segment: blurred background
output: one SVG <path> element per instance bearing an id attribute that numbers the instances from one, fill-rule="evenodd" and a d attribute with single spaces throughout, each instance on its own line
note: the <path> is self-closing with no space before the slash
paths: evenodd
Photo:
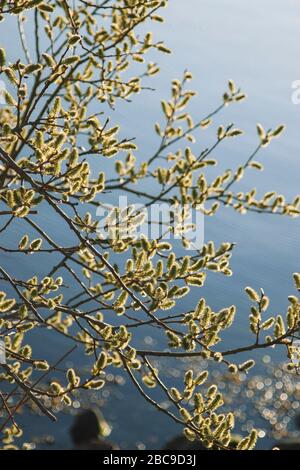
<path id="1" fill-rule="evenodd" d="M 257 159 L 264 164 L 265 172 L 252 171 L 239 185 L 241 191 L 257 186 L 259 194 L 271 190 L 275 190 L 291 199 L 299 193 L 300 149 L 299 137 L 300 119 L 300 106 L 292 103 L 292 83 L 300 78 L 299 46 L 300 40 L 300 6 L 298 0 L 253 0 L 249 2 L 234 0 L 170 0 L 170 5 L 163 13 L 166 20 L 165 24 L 155 26 L 154 36 L 162 40 L 173 51 L 172 55 L 152 54 L 151 61 L 160 63 L 161 73 L 150 81 L 156 91 L 145 91 L 130 103 L 123 103 L 111 114 L 112 122 L 121 124 L 122 132 L 128 137 L 135 136 L 139 147 L 138 158 L 150 157 L 158 144 L 153 128 L 155 122 L 160 119 L 160 100 L 169 97 L 171 80 L 182 76 L 185 68 L 193 73 L 194 79 L 188 86 L 199 93 L 191 103 L 190 109 L 195 121 L 209 113 L 219 105 L 230 78 L 248 94 L 246 102 L 226 108 L 214 121 L 214 125 L 205 131 L 197 131 L 196 149 L 203 149 L 213 141 L 219 123 L 226 124 L 233 123 L 246 132 L 244 136 L 231 140 L 213 155 L 219 160 L 218 171 L 243 163 L 257 145 L 256 123 L 260 122 L 266 129 L 282 123 L 287 124 L 287 129 L 281 138 L 262 151 Z M 262 287 L 271 299 L 270 311 L 275 314 L 284 312 L 288 303 L 287 296 L 294 291 L 291 273 L 300 270 L 300 220 L 267 215 L 251 214 L 241 216 L 228 209 L 222 209 L 217 216 L 205 221 L 205 240 L 237 242 L 231 264 L 234 272 L 231 278 L 210 274 L 200 295 L 205 295 L 209 304 L 216 309 L 236 303 L 238 311 L 235 323 L 224 340 L 233 347 L 249 341 L 248 322 L 248 301 L 243 291 L 246 284 L 256 288 Z M 78 410 L 93 405 L 100 406 L 112 429 L 111 439 L 124 449 L 160 449 L 165 441 L 180 432 L 168 419 L 145 403 L 122 375 L 109 375 L 110 387 L 79 397 L 72 408 L 62 412 L 56 425 L 27 410 L 18 419 L 25 424 L 24 441 L 35 441 L 37 447 L 67 448 L 71 446 L 67 431 Z M 297 381 L 284 375 L 275 365 L 284 359 L 284 350 L 277 349 L 267 353 L 256 353 L 251 356 L 259 360 L 250 377 L 242 377 L 239 383 L 232 384 L 221 369 L 215 371 L 212 379 L 217 380 L 233 402 L 239 415 L 239 431 L 244 432 L 258 420 L 260 429 L 259 448 L 269 448 L 275 439 L 295 430 L 294 420 L 300 403 L 300 387 Z M 12 21 L 1 24 L 1 42 L 13 58 L 18 53 L 20 45 L 17 40 L 12 41 Z M 34 339 L 36 347 L 49 348 L 49 357 L 56 357 L 60 347 L 65 348 L 66 344 L 45 343 L 39 338 Z M 165 372 L 171 381 L 177 379 L 184 364 L 176 360 L 176 364 L 165 363 Z M 158 340 L 152 333 L 138 337 L 137 344 L 149 347 L 157 346 Z M 66 365 L 84 369 L 85 361 L 82 355 L 72 355 Z M 189 297 L 190 307 L 194 307 L 198 294 Z M 36 274 L 43 274 L 43 267 L 40 263 L 35 266 Z M 18 268 L 27 272 L 28 268 L 25 260 Z M 205 367 L 205 363 L 193 365 L 199 368 Z"/>

